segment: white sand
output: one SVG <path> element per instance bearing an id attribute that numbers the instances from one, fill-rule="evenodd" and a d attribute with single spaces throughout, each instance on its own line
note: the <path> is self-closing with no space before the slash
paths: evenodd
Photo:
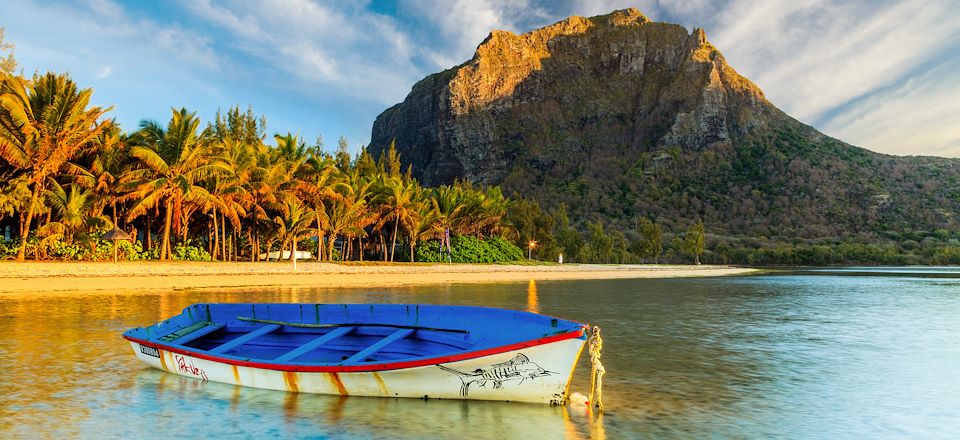
<path id="1" fill-rule="evenodd" d="M 72 291 L 185 289 L 219 287 L 295 286 L 300 287 L 357 287 L 432 284 L 591 279 L 695 277 L 745 274 L 756 270 L 726 266 L 646 265 L 602 265 L 580 264 L 545 265 L 443 264 L 345 264 L 298 262 L 296 272 L 290 262 L 126 262 L 116 263 L 36 262 L 8 262 L 0 262 L 0 293 Z"/>

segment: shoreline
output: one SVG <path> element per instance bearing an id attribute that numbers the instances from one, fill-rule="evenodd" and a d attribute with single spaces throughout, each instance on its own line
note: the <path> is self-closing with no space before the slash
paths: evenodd
<path id="1" fill-rule="evenodd" d="M 564 264 L 538 265 L 398 263 L 347 264 L 300 261 L 295 272 L 290 262 L 146 262 L 4 262 L 0 263 L 0 294 L 40 292 L 137 291 L 143 290 L 270 287 L 302 287 L 325 288 L 348 287 L 383 287 L 413 285 L 568 280 L 647 278 L 705 277 L 739 275 L 760 272 L 756 269 L 729 266 Z"/>

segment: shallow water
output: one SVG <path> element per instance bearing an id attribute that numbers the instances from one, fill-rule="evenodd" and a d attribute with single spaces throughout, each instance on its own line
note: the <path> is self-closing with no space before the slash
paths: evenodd
<path id="1" fill-rule="evenodd" d="M 142 432 L 158 438 L 184 437 L 435 438 L 634 438 L 639 437 L 960 438 L 960 282 L 958 269 L 917 270 L 870 268 L 871 276 L 816 272 L 746 277 L 661 280 L 620 280 L 427 286 L 368 290 L 277 289 L 64 295 L 0 296 L 0 360 L 4 365 L 0 388 L 0 438 L 94 437 L 133 437 Z M 604 331 L 605 415 L 590 414 L 581 409 L 510 403 L 321 396 L 252 389 L 180 377 L 141 366 L 119 334 L 130 327 L 146 325 L 175 314 L 190 303 L 211 302 L 412 302 L 496 306 L 534 311 L 601 325 Z M 589 364 L 582 358 L 572 389 L 587 393 Z"/>

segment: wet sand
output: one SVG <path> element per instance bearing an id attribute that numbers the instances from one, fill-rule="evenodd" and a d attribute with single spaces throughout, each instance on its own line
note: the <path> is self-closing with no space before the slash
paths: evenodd
<path id="1" fill-rule="evenodd" d="M 269 286 L 292 287 L 352 287 L 439 284 L 594 279 L 695 277 L 748 274 L 756 269 L 726 266 L 656 265 L 603 265 L 581 264 L 545 265 L 447 264 L 341 264 L 298 261 L 296 272 L 290 262 L 151 262 L 96 263 L 82 262 L 0 262 L 0 293 L 73 291 L 187 289 L 219 287 L 252 287 Z"/>

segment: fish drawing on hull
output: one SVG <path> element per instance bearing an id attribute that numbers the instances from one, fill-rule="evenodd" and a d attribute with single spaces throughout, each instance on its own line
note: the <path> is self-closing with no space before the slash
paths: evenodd
<path id="1" fill-rule="evenodd" d="M 524 380 L 556 374 L 546 370 L 528 359 L 526 355 L 520 353 L 510 360 L 502 363 L 493 364 L 488 369 L 477 369 L 472 372 L 464 372 L 438 364 L 437 366 L 443 370 L 457 375 L 462 380 L 461 395 L 467 397 L 471 385 L 476 384 L 480 387 L 485 387 L 488 382 L 493 382 L 493 389 L 500 389 L 505 381 L 517 381 L 521 384 Z"/>

